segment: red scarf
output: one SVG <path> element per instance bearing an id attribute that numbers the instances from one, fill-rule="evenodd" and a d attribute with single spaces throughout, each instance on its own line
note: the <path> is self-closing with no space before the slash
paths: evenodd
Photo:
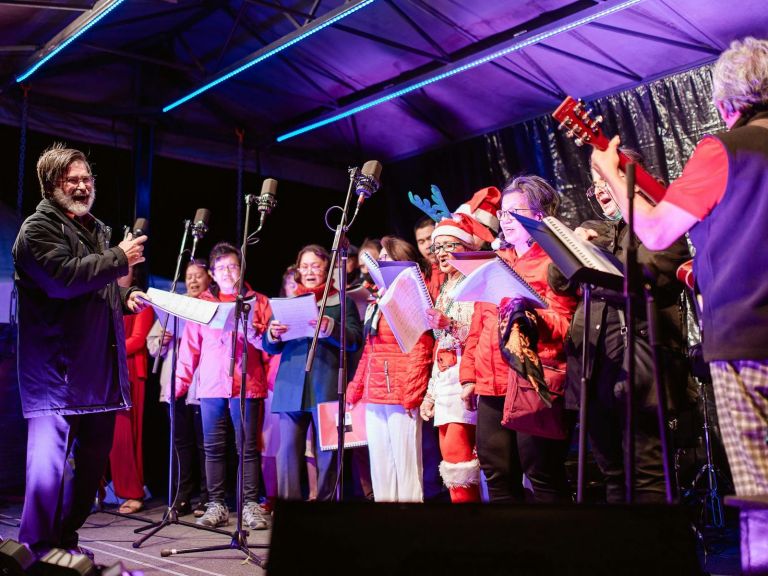
<path id="1" fill-rule="evenodd" d="M 325 282 L 313 288 L 309 288 L 302 285 L 298 283 L 295 295 L 297 296 L 301 296 L 305 294 L 312 293 L 315 295 L 317 301 L 320 302 L 322 298 L 325 287 Z M 338 294 L 338 290 L 332 286 L 329 292 L 329 297 Z"/>

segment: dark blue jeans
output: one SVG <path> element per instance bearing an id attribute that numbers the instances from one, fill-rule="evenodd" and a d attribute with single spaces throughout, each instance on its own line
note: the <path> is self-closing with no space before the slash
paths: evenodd
<path id="1" fill-rule="evenodd" d="M 206 476 L 209 502 L 225 503 L 227 417 L 231 418 L 235 433 L 238 455 L 241 449 L 239 437 L 240 417 L 240 398 L 200 398 L 204 439 Z M 258 494 L 260 463 L 260 454 L 258 448 L 258 426 L 262 400 L 258 399 L 247 399 L 245 406 L 244 490 L 244 502 L 256 501 Z"/>

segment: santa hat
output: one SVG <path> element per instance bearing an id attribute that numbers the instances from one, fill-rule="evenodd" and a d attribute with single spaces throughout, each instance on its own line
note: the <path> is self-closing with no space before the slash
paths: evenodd
<path id="1" fill-rule="evenodd" d="M 482 234 L 483 229 L 486 234 L 490 234 L 487 229 L 472 218 L 464 214 L 455 213 L 453 217 L 444 219 L 438 223 L 432 233 L 431 237 L 433 242 L 439 235 L 451 236 L 458 239 L 468 246 L 476 250 L 480 248 L 485 241 L 491 241 Z"/>
<path id="2" fill-rule="evenodd" d="M 477 191 L 470 200 L 462 204 L 455 212 L 455 214 L 465 214 L 471 217 L 491 230 L 497 235 L 499 231 L 499 222 L 496 215 L 497 210 L 499 210 L 501 201 L 501 193 L 499 189 L 492 186 Z"/>

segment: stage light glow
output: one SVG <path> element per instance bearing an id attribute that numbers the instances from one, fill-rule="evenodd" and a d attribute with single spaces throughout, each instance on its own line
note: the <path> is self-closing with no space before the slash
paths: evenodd
<path id="1" fill-rule="evenodd" d="M 84 33 L 91 28 L 117 7 L 126 0 L 111 0 L 105 3 L 104 7 L 88 20 L 79 28 L 60 43 L 54 47 L 51 51 L 15 79 L 17 83 L 21 83 L 27 79 L 45 64 Z"/>
<path id="2" fill-rule="evenodd" d="M 554 36 L 567 32 L 596 20 L 623 10 L 644 0 L 627 0 L 627 1 L 587 16 L 551 30 L 535 35 L 497 51 L 447 71 L 406 86 L 394 92 L 364 103 L 343 112 L 309 124 L 281 135 L 277 137 L 276 141 L 281 142 L 302 134 L 333 123 L 412 92 L 430 84 L 440 81 L 495 59 L 509 54 L 545 40 Z"/>
<path id="3" fill-rule="evenodd" d="M 292 46 L 325 28 L 347 17 L 361 9 L 373 3 L 376 0 L 364 0 L 311 29 L 283 43 L 217 78 L 211 81 L 185 96 L 164 107 L 162 110 L 165 113 L 177 107 L 238 74 Z"/>

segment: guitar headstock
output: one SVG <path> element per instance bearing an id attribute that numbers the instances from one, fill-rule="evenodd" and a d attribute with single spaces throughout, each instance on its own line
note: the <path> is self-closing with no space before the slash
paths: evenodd
<path id="1" fill-rule="evenodd" d="M 602 150 L 607 148 L 609 141 L 600 128 L 603 117 L 599 115 L 592 119 L 592 109 L 587 109 L 584 102 L 568 96 L 551 115 L 560 122 L 558 129 L 567 131 L 567 136 L 575 140 L 576 145 L 580 146 L 588 144 Z"/>

